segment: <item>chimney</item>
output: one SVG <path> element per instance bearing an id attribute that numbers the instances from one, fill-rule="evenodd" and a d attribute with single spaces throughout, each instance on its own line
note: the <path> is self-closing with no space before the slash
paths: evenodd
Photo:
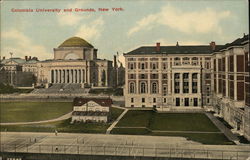
<path id="1" fill-rule="evenodd" d="M 117 68 L 117 62 L 116 55 L 114 55 L 114 67 Z"/>
<path id="2" fill-rule="evenodd" d="M 210 44 L 211 49 L 214 50 L 215 50 L 216 44 L 213 40 Z"/>
<path id="3" fill-rule="evenodd" d="M 31 60 L 31 56 L 29 56 L 29 60 Z"/>
<path id="4" fill-rule="evenodd" d="M 27 61 L 28 60 L 28 56 L 25 56 L 25 61 Z"/>
<path id="5" fill-rule="evenodd" d="M 159 52 L 160 52 L 160 43 L 158 41 L 156 44 L 156 51 Z"/>
<path id="6" fill-rule="evenodd" d="M 177 41 L 176 45 L 178 48 L 179 45 L 178 41 Z"/>
<path id="7" fill-rule="evenodd" d="M 5 56 L 3 56 L 3 60 L 5 60 Z"/>

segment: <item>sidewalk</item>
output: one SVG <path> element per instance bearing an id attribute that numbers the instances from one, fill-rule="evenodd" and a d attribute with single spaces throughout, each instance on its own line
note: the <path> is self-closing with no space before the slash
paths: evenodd
<path id="1" fill-rule="evenodd" d="M 111 131 L 120 120 L 123 116 L 127 113 L 128 109 L 125 109 L 121 115 L 113 122 L 111 126 L 107 129 L 106 134 L 110 134 Z M 115 107 L 118 108 L 122 108 L 120 107 Z M 123 109 L 124 109 L 124 108 L 123 107 Z"/>
<path id="2" fill-rule="evenodd" d="M 239 140 L 237 136 L 232 133 L 230 129 L 229 129 L 220 121 L 214 116 L 210 113 L 205 113 L 210 120 L 215 124 L 222 133 L 224 133 L 225 136 L 230 140 L 236 143 L 237 144 L 239 144 Z"/>

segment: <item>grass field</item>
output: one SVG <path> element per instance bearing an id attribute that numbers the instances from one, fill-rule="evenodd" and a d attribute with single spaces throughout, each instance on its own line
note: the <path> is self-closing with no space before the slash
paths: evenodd
<path id="1" fill-rule="evenodd" d="M 195 113 L 154 113 L 150 121 L 150 129 L 155 130 L 174 131 L 202 131 L 213 132 L 217 132 L 219 131 L 217 127 L 213 124 L 205 114 Z"/>
<path id="2" fill-rule="evenodd" d="M 72 111 L 73 105 L 72 107 L 72 102 L 1 102 L 0 104 L 1 116 L 0 120 L 2 123 L 7 122 L 29 122 L 36 121 L 47 120 L 60 117 L 61 116 Z"/>
<path id="3" fill-rule="evenodd" d="M 223 133 L 219 133 L 219 129 L 213 124 L 205 114 L 201 113 L 156 113 L 152 111 L 138 111 L 132 110 L 127 112 L 127 113 L 120 121 L 116 126 L 118 128 L 114 128 L 110 133 L 117 134 L 126 134 L 135 135 L 139 134 L 144 135 L 167 136 L 178 136 L 185 137 L 188 139 L 200 142 L 204 144 L 235 144 L 228 140 Z M 205 132 L 216 132 L 214 133 L 188 133 L 184 131 Z M 155 132 L 158 131 L 172 131 L 172 133 L 162 132 Z M 120 127 L 136 127 L 134 128 L 119 128 Z M 183 130 L 183 133 L 178 132 Z M 138 128 L 140 127 L 146 127 L 144 128 Z"/>
<path id="4" fill-rule="evenodd" d="M 153 112 L 151 111 L 128 111 L 125 116 L 121 119 L 117 125 L 117 126 L 122 127 L 148 127 L 150 118 L 152 117 Z"/>
<path id="5" fill-rule="evenodd" d="M 25 132 L 54 132 L 56 129 L 58 132 L 77 133 L 106 133 L 107 128 L 111 125 L 110 124 L 102 123 L 78 123 L 70 124 L 71 119 L 69 119 L 61 121 L 40 124 L 26 125 L 1 126 L 1 131 L 6 131 Z M 122 109 L 112 108 L 111 109 L 111 121 L 114 121 L 123 111 Z"/>

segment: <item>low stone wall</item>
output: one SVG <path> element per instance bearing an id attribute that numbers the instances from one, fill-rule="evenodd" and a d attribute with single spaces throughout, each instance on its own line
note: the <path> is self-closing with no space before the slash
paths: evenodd
<path id="1" fill-rule="evenodd" d="M 86 94 L 56 94 L 58 95 L 52 94 L 34 94 L 30 93 L 28 94 L 1 94 L 0 97 L 0 101 L 4 102 L 5 101 L 47 101 L 51 102 L 58 101 L 66 102 L 71 101 L 76 97 L 80 97 L 89 98 L 93 97 L 96 98 L 105 98 L 109 97 L 114 101 L 124 101 L 124 97 L 122 96 L 112 96 L 104 95 Z"/>

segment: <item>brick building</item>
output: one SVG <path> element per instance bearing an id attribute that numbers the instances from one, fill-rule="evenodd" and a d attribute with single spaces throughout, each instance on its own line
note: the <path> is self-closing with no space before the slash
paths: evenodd
<path id="1" fill-rule="evenodd" d="M 245 135 L 249 138 L 250 127 L 249 126 L 250 113 L 249 104 L 249 45 L 248 35 L 244 35 L 243 38 L 239 38 L 232 42 L 224 45 L 216 45 L 215 41 L 207 45 L 202 45 L 184 46 L 177 44 L 174 46 L 160 46 L 160 42 L 153 46 L 143 46 L 124 54 L 126 66 L 124 95 L 126 107 L 155 107 L 158 111 L 181 110 L 214 110 L 218 116 L 222 117 L 233 127 L 235 131 Z"/>

